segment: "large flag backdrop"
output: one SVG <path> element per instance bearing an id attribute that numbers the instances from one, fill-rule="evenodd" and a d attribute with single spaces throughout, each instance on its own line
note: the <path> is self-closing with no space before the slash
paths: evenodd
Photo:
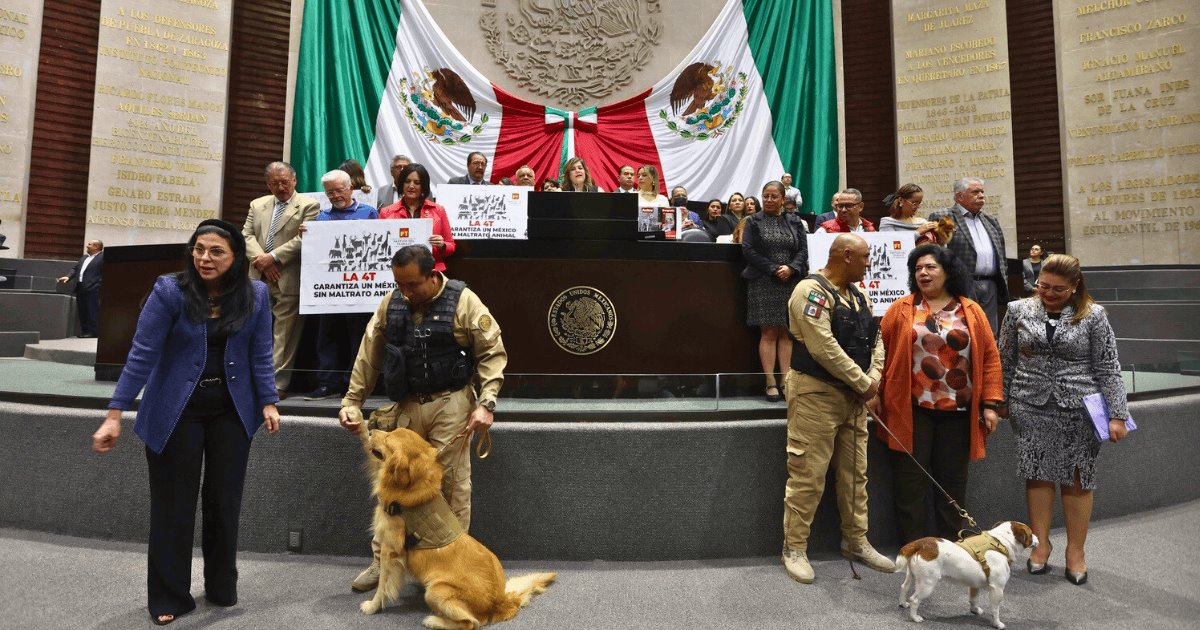
<path id="1" fill-rule="evenodd" d="M 693 199 L 724 198 L 736 191 L 756 195 L 764 183 L 790 170 L 810 207 L 819 212 L 838 186 L 836 87 L 831 3 L 823 1 L 730 0 L 697 45 L 672 72 L 643 93 L 623 101 L 566 112 L 506 93 L 468 63 L 437 26 L 420 0 L 397 2 L 306 2 L 295 103 L 291 156 L 303 190 L 320 190 L 319 176 L 348 157 L 366 161 L 367 180 L 377 185 L 387 182 L 391 155 L 406 154 L 426 166 L 435 185 L 464 174 L 468 153 L 478 150 L 489 157 L 489 180 L 513 175 L 521 164 L 531 164 L 539 178 L 557 177 L 568 156 L 583 157 L 597 183 L 610 191 L 616 187 L 616 170 L 621 163 L 657 165 L 663 186 L 685 185 Z"/>

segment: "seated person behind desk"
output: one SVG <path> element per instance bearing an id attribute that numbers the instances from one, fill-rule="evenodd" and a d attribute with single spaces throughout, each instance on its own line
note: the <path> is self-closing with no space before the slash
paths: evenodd
<path id="1" fill-rule="evenodd" d="M 708 204 L 705 218 L 701 222 L 701 228 L 711 236 L 715 240 L 721 236 L 730 236 L 737 226 L 737 222 L 734 216 L 726 211 L 722 202 L 718 199 L 711 199 Z"/>
<path id="2" fill-rule="evenodd" d="M 385 208 L 380 213 L 380 219 L 414 219 L 427 218 L 433 221 L 432 235 L 429 241 L 435 261 L 435 271 L 442 272 L 446 271 L 445 259 L 453 254 L 456 247 L 451 231 L 447 214 L 442 206 L 430 200 L 431 194 L 430 176 L 423 165 L 415 163 L 404 168 L 397 179 L 396 186 L 401 193 L 400 201 Z"/>
<path id="3" fill-rule="evenodd" d="M 671 191 L 670 205 L 679 208 L 679 207 L 686 208 L 688 200 L 686 187 L 681 186 L 675 186 Z M 683 222 L 682 229 L 694 229 L 699 226 L 700 218 L 698 214 L 688 209 L 687 216 Z"/>
<path id="4" fill-rule="evenodd" d="M 561 188 L 560 184 L 558 180 L 553 178 L 546 178 L 542 184 L 541 190 L 544 192 L 560 192 Z"/>
<path id="5" fill-rule="evenodd" d="M 595 184 L 583 159 L 578 157 L 572 157 L 566 163 L 563 170 L 562 191 L 571 192 L 605 192 L 604 189 Z"/>
<path id="6" fill-rule="evenodd" d="M 637 170 L 637 177 L 639 200 L 639 206 L 644 207 L 650 206 L 659 207 L 667 207 L 671 205 L 668 199 L 659 193 L 659 176 L 656 168 L 652 165 L 645 165 Z"/>

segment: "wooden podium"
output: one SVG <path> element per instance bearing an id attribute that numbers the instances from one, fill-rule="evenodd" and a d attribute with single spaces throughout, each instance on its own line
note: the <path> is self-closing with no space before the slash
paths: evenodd
<path id="1" fill-rule="evenodd" d="M 739 245 L 664 241 L 639 241 L 636 222 L 637 195 L 619 193 L 532 193 L 529 198 L 529 240 L 461 240 L 455 255 L 447 260 L 448 276 L 466 281 L 487 305 L 501 328 L 509 357 L 507 372 L 530 374 L 703 374 L 759 372 L 757 355 L 758 330 L 745 326 L 745 288 L 740 276 L 743 264 Z M 98 380 L 116 380 L 128 352 L 141 303 L 158 275 L 179 270 L 187 262 L 183 244 L 107 247 L 96 371 Z M 591 326 L 599 327 L 602 344 L 586 344 Z M 559 296 L 579 287 L 572 295 Z"/>

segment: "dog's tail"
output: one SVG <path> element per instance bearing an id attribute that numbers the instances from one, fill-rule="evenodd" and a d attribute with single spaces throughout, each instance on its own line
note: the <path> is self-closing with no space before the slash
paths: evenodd
<path id="1" fill-rule="evenodd" d="M 507 621 L 515 617 L 520 608 L 525 607 L 535 595 L 545 592 L 547 588 L 555 579 L 557 574 L 553 572 L 530 574 L 509 578 L 505 585 L 505 600 L 497 607 L 493 622 Z"/>

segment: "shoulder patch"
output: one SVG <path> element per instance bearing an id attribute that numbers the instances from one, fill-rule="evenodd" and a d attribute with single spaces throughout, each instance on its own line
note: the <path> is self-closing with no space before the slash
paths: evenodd
<path id="1" fill-rule="evenodd" d="M 479 329 L 483 332 L 488 332 L 491 328 L 493 324 L 493 320 L 490 315 L 486 313 L 479 317 L 478 324 Z"/>
<path id="2" fill-rule="evenodd" d="M 819 305 L 814 303 L 810 303 L 805 306 L 804 310 L 804 314 L 809 317 L 815 318 L 819 318 L 823 313 L 823 307 Z"/>
<path id="3" fill-rule="evenodd" d="M 806 300 L 820 306 L 825 306 L 827 301 L 826 294 L 818 289 L 811 289 Z"/>

